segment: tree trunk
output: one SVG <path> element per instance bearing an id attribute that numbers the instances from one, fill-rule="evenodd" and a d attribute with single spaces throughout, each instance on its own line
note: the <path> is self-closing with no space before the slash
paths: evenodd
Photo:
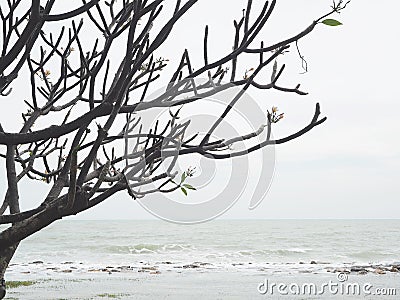
<path id="1" fill-rule="evenodd" d="M 7 248 L 3 250 L 0 250 L 0 299 L 2 299 L 5 297 L 6 291 L 4 276 L 7 268 L 18 246 L 18 244 L 14 244 L 16 245 Z"/>
<path id="2" fill-rule="evenodd" d="M 20 213 L 19 199 L 17 182 L 18 182 L 15 165 L 15 160 L 14 160 L 16 149 L 16 145 L 7 145 L 6 167 L 7 171 L 8 188 L 6 196 L 7 201 L 9 206 L 10 214 Z M 19 244 L 20 243 L 16 243 L 0 250 L 0 299 L 5 298 L 6 290 L 4 276 L 7 268 Z M 12 224 L 15 225 L 15 223 Z"/>

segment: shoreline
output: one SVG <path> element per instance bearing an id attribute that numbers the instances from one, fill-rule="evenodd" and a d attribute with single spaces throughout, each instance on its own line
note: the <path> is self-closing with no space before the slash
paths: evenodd
<path id="1" fill-rule="evenodd" d="M 191 262 L 181 262 L 165 261 L 157 262 L 141 261 L 136 264 L 114 264 L 110 263 L 102 265 L 100 264 L 85 264 L 82 262 L 67 261 L 59 263 L 51 263 L 38 260 L 27 263 L 11 263 L 6 273 L 6 277 L 15 278 L 19 276 L 22 277 L 41 276 L 55 278 L 60 274 L 80 274 L 103 273 L 112 274 L 116 273 L 125 274 L 143 273 L 158 274 L 165 272 L 181 273 L 184 270 L 197 270 L 215 272 L 223 272 L 238 271 L 250 273 L 254 273 L 263 272 L 271 274 L 281 274 L 312 273 L 316 274 L 333 273 L 343 273 L 357 275 L 364 275 L 370 273 L 379 275 L 383 275 L 387 273 L 398 273 L 400 276 L 400 263 L 374 263 L 370 264 L 354 263 L 337 263 L 321 262 L 313 260 L 307 263 L 301 261 L 297 263 L 291 262 L 281 263 L 271 262 L 262 263 L 256 262 L 238 262 L 226 263 L 204 262 L 197 261 Z"/>

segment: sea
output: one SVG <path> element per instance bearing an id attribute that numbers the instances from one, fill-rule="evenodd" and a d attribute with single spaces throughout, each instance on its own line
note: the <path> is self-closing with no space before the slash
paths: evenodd
<path id="1" fill-rule="evenodd" d="M 158 220 L 98 220 L 94 221 L 72 220 L 61 220 L 28 238 L 21 243 L 7 271 L 11 277 L 24 273 L 39 277 L 54 277 L 56 273 L 68 272 L 83 273 L 104 269 L 113 270 L 138 270 L 147 266 L 157 266 L 158 270 L 176 270 L 202 267 L 205 271 L 216 272 L 222 270 L 239 269 L 243 272 L 255 272 L 261 269 L 273 273 L 288 273 L 308 271 L 323 272 L 333 268 L 359 265 L 400 264 L 400 220 L 217 220 L 195 225 L 180 225 Z"/>

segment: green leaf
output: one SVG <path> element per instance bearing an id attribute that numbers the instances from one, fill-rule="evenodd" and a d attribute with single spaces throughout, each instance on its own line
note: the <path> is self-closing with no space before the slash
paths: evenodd
<path id="1" fill-rule="evenodd" d="M 342 23 L 336 20 L 332 19 L 326 19 L 321 22 L 324 24 L 330 26 L 334 26 L 343 25 Z"/>
<path id="2" fill-rule="evenodd" d="M 181 191 L 186 195 L 184 196 L 187 196 L 187 192 L 185 188 L 181 187 Z"/>
<path id="3" fill-rule="evenodd" d="M 182 185 L 188 189 L 192 190 L 196 190 L 197 189 L 192 186 L 193 185 L 188 184 L 184 184 Z"/>
<path id="4" fill-rule="evenodd" d="M 186 177 L 186 173 L 184 172 L 183 171 L 181 178 L 181 183 L 183 183 L 185 181 Z"/>

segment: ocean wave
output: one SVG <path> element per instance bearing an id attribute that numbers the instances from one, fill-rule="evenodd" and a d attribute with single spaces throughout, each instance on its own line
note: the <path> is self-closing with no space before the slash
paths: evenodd
<path id="1" fill-rule="evenodd" d="M 105 249 L 107 253 L 122 254 L 144 254 L 159 253 L 174 252 L 185 251 L 189 251 L 194 249 L 193 245 L 187 244 L 136 244 L 138 245 L 113 246 L 109 246 Z"/>
<path id="2" fill-rule="evenodd" d="M 303 254 L 312 251 L 312 249 L 306 248 L 291 248 L 287 249 L 283 249 L 263 250 L 246 250 L 238 251 L 239 254 L 245 256 L 249 256 L 272 255 L 277 256 L 275 255 L 285 256 L 289 256 L 297 254 Z"/>
<path id="3" fill-rule="evenodd" d="M 365 251 L 360 251 L 352 253 L 351 255 L 352 257 L 364 259 L 377 258 L 392 257 L 396 255 L 396 253 L 394 252 L 383 250 L 363 250 Z"/>
<path id="4" fill-rule="evenodd" d="M 217 258 L 226 259 L 256 259 L 257 261 L 264 260 L 268 261 L 273 260 L 275 261 L 278 260 L 286 262 L 287 261 L 291 261 L 294 259 L 303 259 L 314 258 L 309 255 L 312 253 L 313 249 L 307 248 L 287 248 L 283 249 L 246 249 L 235 251 L 222 251 L 215 249 L 208 249 L 207 253 L 204 253 L 206 258 L 213 259 L 219 259 Z"/>

